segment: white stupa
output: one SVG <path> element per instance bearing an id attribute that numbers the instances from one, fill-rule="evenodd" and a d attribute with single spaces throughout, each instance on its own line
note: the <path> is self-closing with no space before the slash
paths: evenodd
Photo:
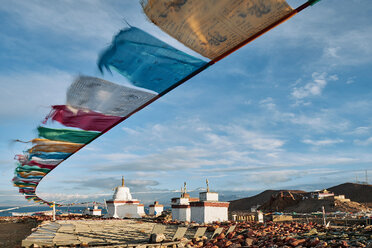
<path id="1" fill-rule="evenodd" d="M 139 203 L 141 202 L 136 199 L 132 199 L 131 193 L 129 188 L 125 186 L 124 182 L 124 178 L 123 176 L 121 186 L 116 187 L 113 196 L 111 200 L 106 201 L 108 213 L 104 216 L 107 218 L 142 218 L 145 214 L 144 209 L 144 205 Z"/>
<path id="2" fill-rule="evenodd" d="M 211 223 L 215 221 L 228 221 L 228 212 L 229 202 L 219 202 L 218 197 L 218 192 L 209 192 L 209 183 L 206 179 L 207 188 L 206 192 L 199 192 L 199 201 L 194 202 L 190 202 L 191 214 L 190 220 L 199 223 Z"/>

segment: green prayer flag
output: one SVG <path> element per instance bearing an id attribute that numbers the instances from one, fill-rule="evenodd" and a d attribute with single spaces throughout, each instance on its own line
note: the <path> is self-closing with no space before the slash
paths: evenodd
<path id="1" fill-rule="evenodd" d="M 48 128 L 39 126 L 37 129 L 38 129 L 39 137 L 42 137 L 51 140 L 59 141 L 63 141 L 82 144 L 85 144 L 89 142 L 102 133 L 98 132 L 80 130 L 62 129 Z"/>

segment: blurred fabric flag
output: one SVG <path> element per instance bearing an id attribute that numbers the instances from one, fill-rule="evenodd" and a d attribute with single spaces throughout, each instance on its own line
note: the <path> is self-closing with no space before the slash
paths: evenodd
<path id="1" fill-rule="evenodd" d="M 46 118 L 45 122 L 49 119 L 60 122 L 62 124 L 68 127 L 76 127 L 84 130 L 97 131 L 101 132 L 105 130 L 116 123 L 122 119 L 118 116 L 105 115 L 100 113 L 85 109 L 77 109 L 67 105 L 54 105 L 50 114 Z"/>
<path id="2" fill-rule="evenodd" d="M 110 82 L 99 78 L 86 76 L 79 76 L 70 86 L 67 92 L 66 104 L 81 109 L 87 109 L 107 115 L 120 116 L 126 116 L 136 109 L 140 106 L 157 96 L 157 94 L 138 89 L 128 87 Z"/>
<path id="3" fill-rule="evenodd" d="M 39 126 L 38 129 L 39 137 L 42 137 L 50 140 L 61 141 L 62 141 L 85 144 L 96 138 L 100 133 L 101 132 L 84 131 L 80 130 L 60 129 L 51 128 L 43 127 Z"/>
<path id="4" fill-rule="evenodd" d="M 83 146 L 83 144 L 79 144 L 70 142 L 54 141 L 46 139 L 41 139 L 37 138 L 32 140 L 32 143 L 36 145 L 29 149 L 29 152 L 39 152 L 37 151 L 46 152 L 62 152 L 71 153 L 75 152 Z"/>
<path id="5" fill-rule="evenodd" d="M 113 39 L 111 46 L 102 53 L 98 61 L 98 66 L 101 71 L 105 68 L 110 72 L 110 68 L 114 69 L 127 78 L 133 85 L 160 93 L 164 91 L 182 79 L 206 64 L 206 62 L 176 49 L 145 32 L 135 27 L 130 27 L 120 31 Z"/>
<path id="6" fill-rule="evenodd" d="M 247 1 L 243 0 L 187 0 L 183 1 L 175 0 L 147 0 L 141 2 L 145 13 L 150 20 L 164 31 L 188 47 L 202 55 L 213 60 L 220 55 L 229 50 L 260 31 L 293 11 L 293 9 L 287 4 L 285 0 L 251 0 Z"/>

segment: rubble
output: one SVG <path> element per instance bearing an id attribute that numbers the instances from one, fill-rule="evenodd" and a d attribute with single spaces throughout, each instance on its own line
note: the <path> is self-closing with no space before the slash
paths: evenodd
<path id="1" fill-rule="evenodd" d="M 161 223 L 167 226 L 165 235 L 168 239 L 173 236 L 177 227 L 187 226 L 188 230 L 184 239 L 177 245 L 187 247 L 274 247 L 372 247 L 372 226 L 361 225 L 345 226 L 331 226 L 327 228 L 323 225 L 312 222 L 307 223 L 291 222 L 267 222 L 263 223 L 251 222 L 235 222 L 231 221 L 221 222 L 217 222 L 207 225 L 166 220 L 152 219 L 144 220 L 122 220 L 139 227 L 136 231 L 132 227 L 124 232 L 121 228 L 130 228 L 120 224 L 120 239 L 126 242 L 133 243 L 133 238 L 141 238 L 142 242 L 146 243 L 150 237 L 150 231 L 155 223 Z M 108 227 L 119 224 L 120 220 L 111 221 L 94 219 L 88 220 L 78 217 L 72 217 L 82 219 L 79 223 L 92 225 L 95 230 L 100 226 L 106 226 L 102 230 L 108 231 Z M 207 231 L 202 237 L 196 238 L 192 238 L 198 227 L 207 227 Z M 221 227 L 225 230 L 211 239 L 212 234 L 216 229 Z M 83 236 L 81 242 L 93 242 L 95 237 L 87 237 Z M 18 222 L 26 221 L 26 218 L 8 218 L 8 221 L 14 221 Z M 229 233 L 226 233 L 229 227 L 236 225 L 235 229 Z M 153 240 L 152 243 L 162 242 L 159 234 L 157 239 Z M 33 221 L 46 218 L 48 217 L 36 217 Z M 146 228 L 141 226 L 146 224 Z M 6 221 L 4 217 L 3 221 Z"/>
<path id="2" fill-rule="evenodd" d="M 372 244 L 372 227 L 357 226 L 349 227 L 332 227 L 326 228 L 321 225 L 313 223 L 306 224 L 293 222 L 289 223 L 280 223 L 268 222 L 264 224 L 251 222 L 235 223 L 228 223 L 220 224 L 217 226 L 227 228 L 232 225 L 237 225 L 235 232 L 227 235 L 220 235 L 210 240 L 206 239 L 202 240 L 192 240 L 188 243 L 189 247 L 366 247 Z"/>

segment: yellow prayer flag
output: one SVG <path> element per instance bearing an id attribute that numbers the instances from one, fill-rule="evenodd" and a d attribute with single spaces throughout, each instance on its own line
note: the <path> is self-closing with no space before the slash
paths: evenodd
<path id="1" fill-rule="evenodd" d="M 267 0 L 263 1 L 259 0 L 190 0 L 186 1 L 168 0 L 147 0 L 142 4 L 145 13 L 151 21 L 167 33 L 188 47 L 208 58 L 213 59 L 231 49 L 280 19 L 292 12 L 294 10 L 283 0 Z"/>

